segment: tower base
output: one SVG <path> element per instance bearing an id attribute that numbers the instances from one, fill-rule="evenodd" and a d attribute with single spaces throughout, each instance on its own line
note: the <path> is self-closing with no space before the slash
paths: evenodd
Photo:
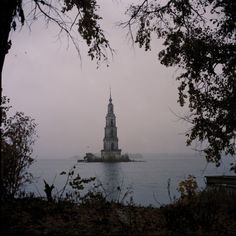
<path id="1" fill-rule="evenodd" d="M 106 161 L 115 161 L 121 159 L 121 149 L 116 150 L 110 151 L 101 150 L 101 158 Z"/>

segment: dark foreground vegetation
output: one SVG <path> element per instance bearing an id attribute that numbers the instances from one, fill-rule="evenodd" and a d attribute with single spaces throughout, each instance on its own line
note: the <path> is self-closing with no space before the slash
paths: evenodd
<path id="1" fill-rule="evenodd" d="M 184 195 L 178 200 L 173 201 L 171 204 L 161 206 L 157 208 L 151 207 L 143 207 L 135 205 L 132 200 L 124 204 L 117 202 L 109 202 L 99 193 L 88 196 L 84 201 L 78 204 L 72 201 L 63 200 L 51 202 L 42 198 L 28 197 L 4 200 L 1 204 L 1 235 L 9 235 L 13 234 L 22 235 L 91 235 L 95 234 L 104 235 L 178 235 L 182 234 L 201 235 L 236 235 L 236 191 L 231 191 L 220 188 L 210 188 L 194 194 Z"/>

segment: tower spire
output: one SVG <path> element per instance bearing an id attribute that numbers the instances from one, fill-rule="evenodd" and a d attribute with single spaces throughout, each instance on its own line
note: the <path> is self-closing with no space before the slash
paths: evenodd
<path id="1" fill-rule="evenodd" d="M 111 93 L 111 86 L 110 88 L 110 96 L 109 101 L 112 102 Z"/>

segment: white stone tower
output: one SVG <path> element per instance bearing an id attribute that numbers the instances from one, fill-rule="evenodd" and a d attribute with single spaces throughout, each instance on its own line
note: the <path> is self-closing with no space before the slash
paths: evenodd
<path id="1" fill-rule="evenodd" d="M 118 144 L 117 130 L 116 123 L 116 117 L 113 110 L 112 98 L 111 97 L 111 93 L 110 91 L 110 95 L 108 107 L 108 111 L 106 116 L 105 135 L 103 141 L 103 150 L 101 150 L 101 155 L 102 159 L 107 160 L 118 160 L 121 156 L 121 149 L 119 149 Z"/>

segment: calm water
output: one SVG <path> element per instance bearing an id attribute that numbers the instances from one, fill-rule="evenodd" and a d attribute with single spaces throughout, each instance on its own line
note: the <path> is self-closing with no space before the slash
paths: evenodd
<path id="1" fill-rule="evenodd" d="M 217 168 L 211 164 L 206 165 L 205 159 L 196 154 L 192 155 L 182 154 L 173 155 L 161 154 L 143 155 L 142 162 L 114 163 L 78 163 L 77 169 L 82 178 L 89 177 L 95 177 L 102 182 L 107 193 L 111 192 L 119 186 L 123 189 L 123 194 L 129 187 L 133 192 L 130 196 L 132 196 L 135 203 L 143 205 L 150 205 L 159 206 L 158 201 L 162 204 L 169 203 L 170 201 L 167 189 L 168 180 L 170 177 L 170 190 L 172 198 L 173 196 L 179 197 L 178 191 L 176 189 L 178 186 L 178 182 L 184 179 L 190 174 L 196 176 L 199 187 L 203 188 L 205 185 L 204 175 L 214 175 L 229 174 L 228 167 L 229 160 L 225 160 L 221 167 Z M 28 191 L 33 191 L 37 195 L 44 196 L 43 189 L 44 189 L 43 178 L 50 184 L 54 183 L 56 190 L 60 190 L 65 182 L 65 177 L 59 175 L 60 172 L 69 170 L 76 162 L 76 160 L 66 159 L 39 159 L 30 167 L 36 181 L 27 188 Z M 110 198 L 118 198 L 119 196 L 114 191 Z M 129 197 L 125 200 L 129 201 Z"/>

